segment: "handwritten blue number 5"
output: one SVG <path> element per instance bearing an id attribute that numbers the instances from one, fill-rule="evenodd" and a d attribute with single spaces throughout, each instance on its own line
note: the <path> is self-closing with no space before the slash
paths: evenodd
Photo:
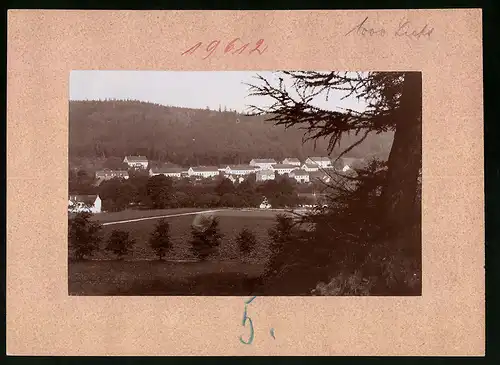
<path id="1" fill-rule="evenodd" d="M 257 296 L 252 297 L 252 298 L 245 302 L 245 307 L 243 319 L 242 324 L 245 328 L 247 320 L 249 321 L 250 325 L 250 335 L 248 341 L 244 341 L 242 336 L 239 337 L 241 343 L 246 344 L 248 345 L 252 343 L 254 338 L 254 332 L 253 323 L 250 317 L 247 316 L 247 305 L 251 303 L 256 297 Z"/>
<path id="2" fill-rule="evenodd" d="M 246 344 L 248 345 L 252 343 L 254 338 L 254 332 L 253 323 L 250 317 L 247 316 L 247 308 L 245 304 L 245 309 L 243 318 L 242 325 L 245 326 L 247 321 L 248 320 L 250 324 L 250 335 L 248 339 L 248 341 L 244 341 L 242 336 L 239 337 L 241 343 Z"/>

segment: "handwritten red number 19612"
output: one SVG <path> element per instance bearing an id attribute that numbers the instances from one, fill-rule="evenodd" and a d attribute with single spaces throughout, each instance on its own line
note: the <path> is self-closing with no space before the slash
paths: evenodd
<path id="1" fill-rule="evenodd" d="M 252 42 L 244 43 L 240 38 L 236 38 L 229 42 L 226 46 L 223 51 L 225 55 L 229 53 L 233 54 L 243 54 L 243 52 L 247 51 L 249 55 L 256 52 L 260 55 L 264 53 L 267 50 L 268 46 L 263 46 L 264 42 L 264 39 L 260 39 L 256 42 L 252 44 Z M 202 59 L 206 59 L 215 53 L 221 44 L 221 40 L 214 40 L 208 44 L 203 50 L 206 54 Z M 182 55 L 192 55 L 202 46 L 203 42 L 198 42 L 181 54 Z"/>

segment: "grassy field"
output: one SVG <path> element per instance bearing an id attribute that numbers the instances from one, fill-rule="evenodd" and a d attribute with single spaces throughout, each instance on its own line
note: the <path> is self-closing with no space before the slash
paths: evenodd
<path id="1" fill-rule="evenodd" d="M 193 260 L 190 250 L 190 227 L 197 214 L 166 218 L 170 223 L 171 239 L 174 247 L 166 258 L 166 262 L 159 262 L 148 244 L 148 239 L 158 219 L 152 219 L 116 224 L 109 223 L 125 220 L 175 214 L 183 214 L 200 210 L 190 209 L 172 209 L 157 211 L 128 211 L 116 213 L 103 213 L 95 215 L 94 219 L 106 224 L 103 228 L 103 240 L 101 244 L 103 249 L 113 229 L 128 231 L 136 243 L 130 254 L 126 256 L 124 261 L 116 261 L 113 255 L 103 250 L 95 254 L 90 261 L 69 263 L 69 293 L 74 295 L 248 295 L 252 293 L 251 281 L 262 273 L 269 257 L 269 239 L 267 230 L 274 225 L 276 215 L 280 211 L 240 210 L 222 209 L 213 214 L 219 218 L 221 232 L 224 236 L 217 253 L 206 262 L 171 262 L 177 260 Z M 250 229 L 257 235 L 257 246 L 252 253 L 244 257 L 240 255 L 234 239 L 244 226 Z"/>
<path id="2" fill-rule="evenodd" d="M 254 293 L 253 282 L 260 274 L 264 268 L 263 265 L 234 262 L 177 263 L 154 261 L 89 261 L 85 262 L 74 262 L 69 264 L 69 295 L 89 295 L 93 296 L 106 295 L 242 295 L 250 295 Z"/>
<path id="3" fill-rule="evenodd" d="M 244 259 L 262 261 L 268 256 L 268 229 L 273 226 L 276 212 L 272 211 L 253 211 L 221 210 L 214 213 L 219 219 L 221 232 L 224 236 L 215 259 L 224 260 Z M 103 236 L 102 248 L 104 248 L 107 240 L 113 230 L 117 229 L 129 232 L 131 237 L 136 240 L 136 244 L 129 255 L 124 258 L 128 260 L 149 260 L 157 258 L 148 244 L 148 239 L 159 219 L 149 219 L 140 221 L 105 225 L 102 232 Z M 171 236 L 173 248 L 166 258 L 167 260 L 192 259 L 189 242 L 191 235 L 190 227 L 197 214 L 165 218 L 170 224 Z M 234 241 L 237 235 L 245 227 L 251 229 L 257 236 L 258 244 L 255 250 L 249 257 L 241 259 Z M 194 211 L 195 210 L 182 210 L 156 211 L 156 215 L 149 211 L 147 215 L 140 216 L 135 212 L 131 213 L 123 212 L 119 217 L 117 213 L 106 213 L 102 216 L 96 215 L 96 219 L 103 223 L 110 224 L 108 222 L 145 217 L 149 217 L 161 215 L 180 214 Z M 95 259 L 114 259 L 113 255 L 102 250 L 95 254 Z"/>

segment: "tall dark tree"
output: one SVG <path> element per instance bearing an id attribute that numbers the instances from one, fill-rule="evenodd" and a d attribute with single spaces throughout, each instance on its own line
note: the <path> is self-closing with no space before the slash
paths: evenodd
<path id="1" fill-rule="evenodd" d="M 255 85 L 249 85 L 251 95 L 271 97 L 275 101 L 271 106 L 265 108 L 253 106 L 254 113 L 272 115 L 267 119 L 287 128 L 298 127 L 305 130 L 304 141 L 313 140 L 328 139 L 328 151 L 332 152 L 340 143 L 343 136 L 349 134 L 357 135 L 359 139 L 346 148 L 339 157 L 363 143 L 369 135 L 387 132 L 394 132 L 394 139 L 387 164 L 387 176 L 383 185 L 383 207 L 385 219 L 386 231 L 391 237 L 398 233 L 408 223 L 408 216 L 415 204 L 421 204 L 417 199 L 417 180 L 420 175 L 422 139 L 421 133 L 422 111 L 422 77 L 420 72 L 378 72 L 356 73 L 297 71 L 283 71 L 280 80 L 288 80 L 292 83 L 280 82 L 277 86 L 260 75 Z M 332 91 L 345 93 L 345 97 L 353 97 L 365 102 L 367 106 L 363 112 L 349 109 L 343 111 L 327 110 L 314 105 L 313 100 L 317 97 L 328 97 Z"/>
<path id="2" fill-rule="evenodd" d="M 152 208 L 159 209 L 163 209 L 167 207 L 170 202 L 172 197 L 173 187 L 172 179 L 163 175 L 158 175 L 150 177 L 148 181 L 146 186 L 147 194 L 150 200 Z"/>
<path id="3" fill-rule="evenodd" d="M 257 243 L 257 239 L 255 235 L 251 230 L 246 227 L 244 227 L 239 233 L 236 238 L 236 244 L 240 251 L 243 255 L 247 255 L 256 247 Z"/>
<path id="4" fill-rule="evenodd" d="M 227 194 L 234 193 L 235 189 L 234 185 L 229 179 L 225 178 L 223 178 L 218 184 L 215 188 L 215 192 L 220 196 Z"/>
<path id="5" fill-rule="evenodd" d="M 109 238 L 107 243 L 106 250 L 110 251 L 117 255 L 120 259 L 130 251 L 131 247 L 135 244 L 135 240 L 129 237 L 129 232 L 118 230 L 113 230 Z"/>
<path id="6" fill-rule="evenodd" d="M 91 221 L 92 214 L 84 212 L 82 213 L 77 213 L 74 217 L 69 219 L 68 226 L 69 249 L 74 255 L 77 260 L 81 260 L 88 256 L 92 255 L 93 252 L 99 249 L 99 244 L 101 240 L 101 234 L 102 226 L 97 222 Z"/>

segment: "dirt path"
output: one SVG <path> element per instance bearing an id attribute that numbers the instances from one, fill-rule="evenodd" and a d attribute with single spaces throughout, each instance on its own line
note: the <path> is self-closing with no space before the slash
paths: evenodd
<path id="1" fill-rule="evenodd" d="M 102 226 L 114 225 L 141 221 L 148 220 L 165 218 L 178 217 L 180 216 L 195 215 L 202 213 L 211 213 L 220 211 L 220 209 L 216 209 L 218 210 L 206 210 L 191 212 L 173 214 L 148 217 L 132 219 L 116 221 L 114 222 L 110 222 L 102 223 Z"/>

